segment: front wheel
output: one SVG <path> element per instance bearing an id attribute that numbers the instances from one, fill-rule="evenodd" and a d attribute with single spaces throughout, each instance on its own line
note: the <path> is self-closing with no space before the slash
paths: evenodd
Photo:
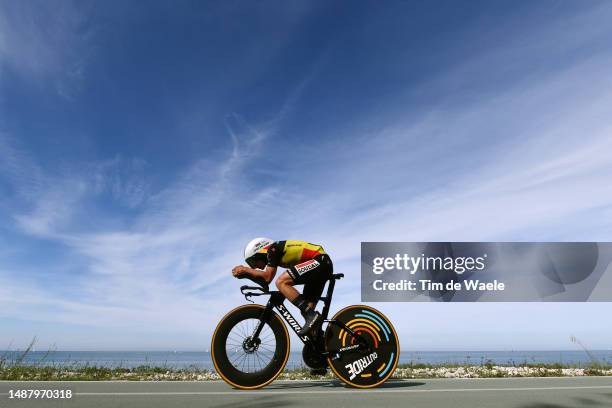
<path id="1" fill-rule="evenodd" d="M 290 343 L 288 331 L 278 315 L 272 311 L 259 335 L 255 338 L 253 334 L 265 309 L 262 305 L 253 304 L 239 307 L 231 311 L 221 319 L 213 335 L 211 350 L 211 356 L 216 370 L 223 380 L 235 387 L 243 389 L 253 389 L 265 386 L 272 381 L 281 373 L 285 366 L 289 355 Z"/>
<path id="2" fill-rule="evenodd" d="M 336 313 L 327 327 L 325 334 L 326 351 L 330 352 L 328 359 L 329 366 L 337 377 L 347 384 L 359 388 L 373 388 L 383 383 L 393 374 L 399 359 L 399 341 L 394 328 L 386 316 L 376 309 L 362 305 L 353 305 L 345 308 Z M 360 337 L 354 336 L 348 331 L 343 328 L 342 323 Z"/>

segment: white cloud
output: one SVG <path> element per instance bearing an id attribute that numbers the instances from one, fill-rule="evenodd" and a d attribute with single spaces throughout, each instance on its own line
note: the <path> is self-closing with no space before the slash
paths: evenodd
<path id="1" fill-rule="evenodd" d="M 16 270 L 6 269 L 0 273 L 5 288 L 21 295 L 2 297 L 2 315 L 44 321 L 94 325 L 114 328 L 130 326 L 135 322 L 148 327 L 165 327 L 169 330 L 185 330 L 212 310 L 223 311 L 227 297 L 218 298 L 228 285 L 229 267 L 241 260 L 232 255 L 240 252 L 234 237 L 241 233 L 240 224 L 228 221 L 217 214 L 224 212 L 235 221 L 248 212 L 254 220 L 253 203 L 270 203 L 269 190 L 261 192 L 241 191 L 248 188 L 241 182 L 242 170 L 257 158 L 256 154 L 266 135 L 250 127 L 236 115 L 237 122 L 229 132 L 233 139 L 233 149 L 227 157 L 216 161 L 202 160 L 195 163 L 170 187 L 144 200 L 138 200 L 140 214 L 123 226 L 109 230 L 96 225 L 95 218 L 105 219 L 114 216 L 89 205 L 90 201 L 105 193 L 119 200 L 127 195 L 127 207 L 131 204 L 134 188 L 125 185 L 146 185 L 146 181 L 129 181 L 134 172 L 133 165 L 118 159 L 93 165 L 74 165 L 70 175 L 53 176 L 32 165 L 33 159 L 23 153 L 15 164 L 21 177 L 12 180 L 19 190 L 20 178 L 35 177 L 27 169 L 36 168 L 36 174 L 44 173 L 41 184 L 45 185 L 15 217 L 18 227 L 27 235 L 56 242 L 66 247 L 79 268 L 79 274 L 64 274 L 57 284 L 48 285 L 55 277 L 44 274 L 40 282 L 19 275 Z M 69 281 L 74 296 L 68 302 L 57 288 L 64 281 Z M 242 199 L 231 202 L 237 194 L 248 194 L 250 201 Z M 210 326 L 206 325 L 195 329 L 208 334 Z M 234 302 L 241 300 L 234 291 Z M 18 152 L 12 146 L 9 152 Z"/>

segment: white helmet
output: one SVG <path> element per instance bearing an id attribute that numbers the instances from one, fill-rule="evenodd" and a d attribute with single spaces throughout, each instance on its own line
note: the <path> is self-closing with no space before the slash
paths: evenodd
<path id="1" fill-rule="evenodd" d="M 262 251 L 274 242 L 272 239 L 261 237 L 252 240 L 247 244 L 244 250 L 244 258 L 246 262 L 249 266 L 254 267 L 253 262 L 258 256 L 265 260 L 267 258 L 266 251 Z"/>

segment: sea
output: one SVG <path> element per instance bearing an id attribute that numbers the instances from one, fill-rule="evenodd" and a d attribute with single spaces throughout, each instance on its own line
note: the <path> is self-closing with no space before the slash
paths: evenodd
<path id="1" fill-rule="evenodd" d="M 210 353 L 205 351 L 43 351 L 30 351 L 24 357 L 22 352 L 14 350 L 0 352 L 0 358 L 10 363 L 22 358 L 21 364 L 48 366 L 98 366 L 112 368 L 131 368 L 144 365 L 181 369 L 203 369 L 214 370 Z M 604 365 L 612 365 L 612 348 L 611 350 L 575 351 L 560 350 L 556 351 L 409 351 L 401 351 L 399 364 L 432 364 L 436 365 L 451 364 L 465 364 L 480 365 L 489 362 L 494 364 L 517 365 L 524 363 L 535 364 L 543 363 L 548 364 L 557 363 L 580 367 L 588 366 L 595 362 Z M 300 351 L 291 351 L 287 368 L 297 368 L 304 367 Z"/>

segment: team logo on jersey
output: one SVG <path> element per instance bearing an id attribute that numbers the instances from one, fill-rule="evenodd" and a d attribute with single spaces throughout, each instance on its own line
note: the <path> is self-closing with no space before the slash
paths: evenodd
<path id="1" fill-rule="evenodd" d="M 297 265 L 296 264 L 295 269 L 296 271 L 300 276 L 309 271 L 318 267 L 320 263 L 314 259 Z"/>

